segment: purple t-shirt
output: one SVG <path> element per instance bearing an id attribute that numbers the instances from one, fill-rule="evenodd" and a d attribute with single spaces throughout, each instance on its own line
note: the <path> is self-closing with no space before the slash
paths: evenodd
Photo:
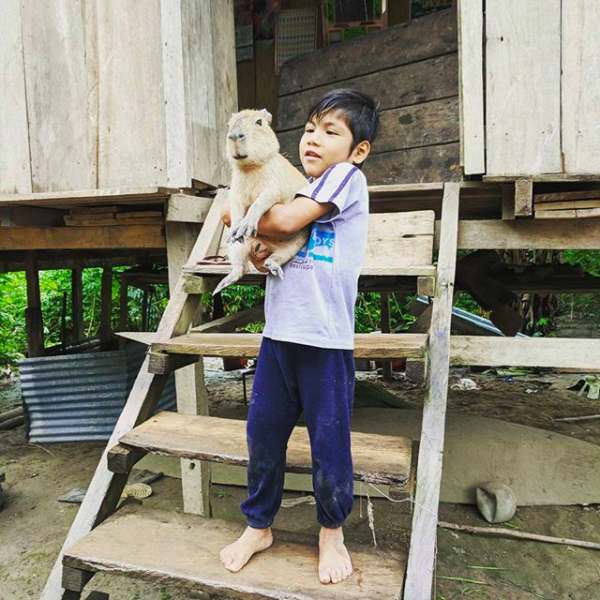
<path id="1" fill-rule="evenodd" d="M 320 203 L 332 203 L 336 206 L 329 212 L 312 223 L 309 240 L 296 256 L 283 267 L 283 279 L 267 274 L 265 310 L 266 324 L 263 335 L 268 338 L 325 348 L 354 349 L 354 306 L 356 301 L 359 276 L 367 245 L 369 202 L 366 178 L 358 168 L 348 163 L 340 163 L 330 167 L 324 174 L 300 190 L 296 195 L 308 197 Z"/>

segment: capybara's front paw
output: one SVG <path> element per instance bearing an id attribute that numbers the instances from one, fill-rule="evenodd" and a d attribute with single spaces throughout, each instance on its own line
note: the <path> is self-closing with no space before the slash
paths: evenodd
<path id="1" fill-rule="evenodd" d="M 256 237 L 258 224 L 250 221 L 245 217 L 237 226 L 236 228 L 231 231 L 228 241 L 239 242 L 243 242 L 247 239 L 251 237 Z"/>
<path id="2" fill-rule="evenodd" d="M 271 274 L 280 278 L 281 280 L 284 277 L 282 268 L 275 260 L 267 259 L 264 263 L 264 267 L 268 269 Z"/>

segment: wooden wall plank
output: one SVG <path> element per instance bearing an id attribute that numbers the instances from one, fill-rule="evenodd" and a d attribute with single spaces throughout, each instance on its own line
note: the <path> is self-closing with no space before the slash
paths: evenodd
<path id="1" fill-rule="evenodd" d="M 458 18 L 460 79 L 461 160 L 465 174 L 480 174 L 485 172 L 485 157 L 483 59 L 483 0 L 461 0 L 458 5 Z"/>
<path id="2" fill-rule="evenodd" d="M 98 75 L 99 97 L 98 129 L 99 145 L 98 184 L 99 188 L 139 185 L 165 185 L 167 180 L 164 95 L 163 88 L 160 7 L 160 0 L 148 0 L 142 3 L 136 2 L 117 3 L 103 2 L 97 3 L 98 19 Z"/>
<path id="3" fill-rule="evenodd" d="M 414 63 L 399 66 L 356 77 L 343 84 L 370 94 L 380 102 L 380 109 L 384 110 L 458 95 L 458 53 L 451 53 Z M 340 87 L 340 83 L 332 83 L 279 98 L 278 131 L 286 130 L 304 126 L 309 108 L 326 92 Z"/>
<path id="4" fill-rule="evenodd" d="M 575 174 L 600 174 L 600 76 L 600 39 L 598 33 L 600 29 L 600 5 L 597 1 L 589 0 L 571 1 L 563 0 L 562 5 L 562 135 L 565 172 Z"/>
<path id="5" fill-rule="evenodd" d="M 370 184 L 390 184 L 455 181 L 461 181 L 461 170 L 459 162 L 459 142 L 404 150 L 370 156 L 365 163 L 364 172 Z"/>
<path id="6" fill-rule="evenodd" d="M 92 82 L 88 80 L 85 59 L 85 46 L 83 32 L 83 12 L 81 6 L 68 0 L 42 3 L 21 2 L 24 58 L 32 179 L 32 191 L 53 191 L 95 188 L 96 184 L 95 169 L 95 157 L 92 152 L 90 138 L 93 134 L 87 111 L 87 100 Z"/>
<path id="7" fill-rule="evenodd" d="M 560 0 L 506 0 L 502 2 L 488 2 L 486 9 L 486 120 L 487 175 L 532 175 L 562 171 L 560 137 Z"/>
<path id="8" fill-rule="evenodd" d="M 182 4 L 182 34 L 184 54 L 185 90 L 187 105 L 188 138 L 188 170 L 194 178 L 214 184 L 228 184 L 230 176 L 227 162 L 224 158 L 227 123 L 230 116 L 237 109 L 237 94 L 235 48 L 230 42 L 234 36 L 233 0 L 199 0 Z"/>
<path id="9" fill-rule="evenodd" d="M 0 90 L 0 130 L 2 134 L 2 142 L 0 146 L 0 193 L 31 193 L 31 178 L 27 113 L 24 75 L 21 11 L 19 0 L 6 0 L 0 4 L 0 76 L 2 83 Z"/>
<path id="10" fill-rule="evenodd" d="M 370 34 L 365 38 L 321 49 L 315 52 L 286 61 L 281 70 L 279 92 L 281 96 L 355 77 L 374 71 L 406 64 L 457 51 L 456 17 L 450 8 L 380 32 Z"/>
<path id="11" fill-rule="evenodd" d="M 166 175 L 167 185 L 177 187 L 185 187 L 190 185 L 191 176 L 188 172 L 188 146 L 186 142 L 186 101 L 185 96 L 181 4 L 179 0 L 160 1 L 163 74 L 163 89 L 165 110 Z"/>

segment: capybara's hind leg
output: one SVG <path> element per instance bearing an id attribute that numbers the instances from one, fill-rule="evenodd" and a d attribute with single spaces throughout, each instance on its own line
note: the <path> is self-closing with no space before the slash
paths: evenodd
<path id="1" fill-rule="evenodd" d="M 283 279 L 283 273 L 282 266 L 294 257 L 306 242 L 307 236 L 307 231 L 303 230 L 293 238 L 285 241 L 274 244 L 274 252 L 265 260 L 264 265 L 272 274 Z"/>
<path id="2" fill-rule="evenodd" d="M 236 243 L 230 243 L 228 252 L 232 267 L 230 272 L 218 285 L 213 294 L 213 296 L 220 292 L 226 287 L 235 283 L 241 279 L 248 271 L 248 258 L 250 250 L 250 243 Z"/>

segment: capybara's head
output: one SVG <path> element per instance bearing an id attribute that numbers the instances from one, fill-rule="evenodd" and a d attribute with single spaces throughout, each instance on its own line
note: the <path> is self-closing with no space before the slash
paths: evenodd
<path id="1" fill-rule="evenodd" d="M 274 154 L 279 153 L 279 143 L 275 134 L 271 127 L 272 115 L 266 110 L 251 110 L 247 109 L 233 114 L 229 121 L 227 144 L 227 152 L 228 158 L 234 168 L 246 169 L 262 165 Z"/>

